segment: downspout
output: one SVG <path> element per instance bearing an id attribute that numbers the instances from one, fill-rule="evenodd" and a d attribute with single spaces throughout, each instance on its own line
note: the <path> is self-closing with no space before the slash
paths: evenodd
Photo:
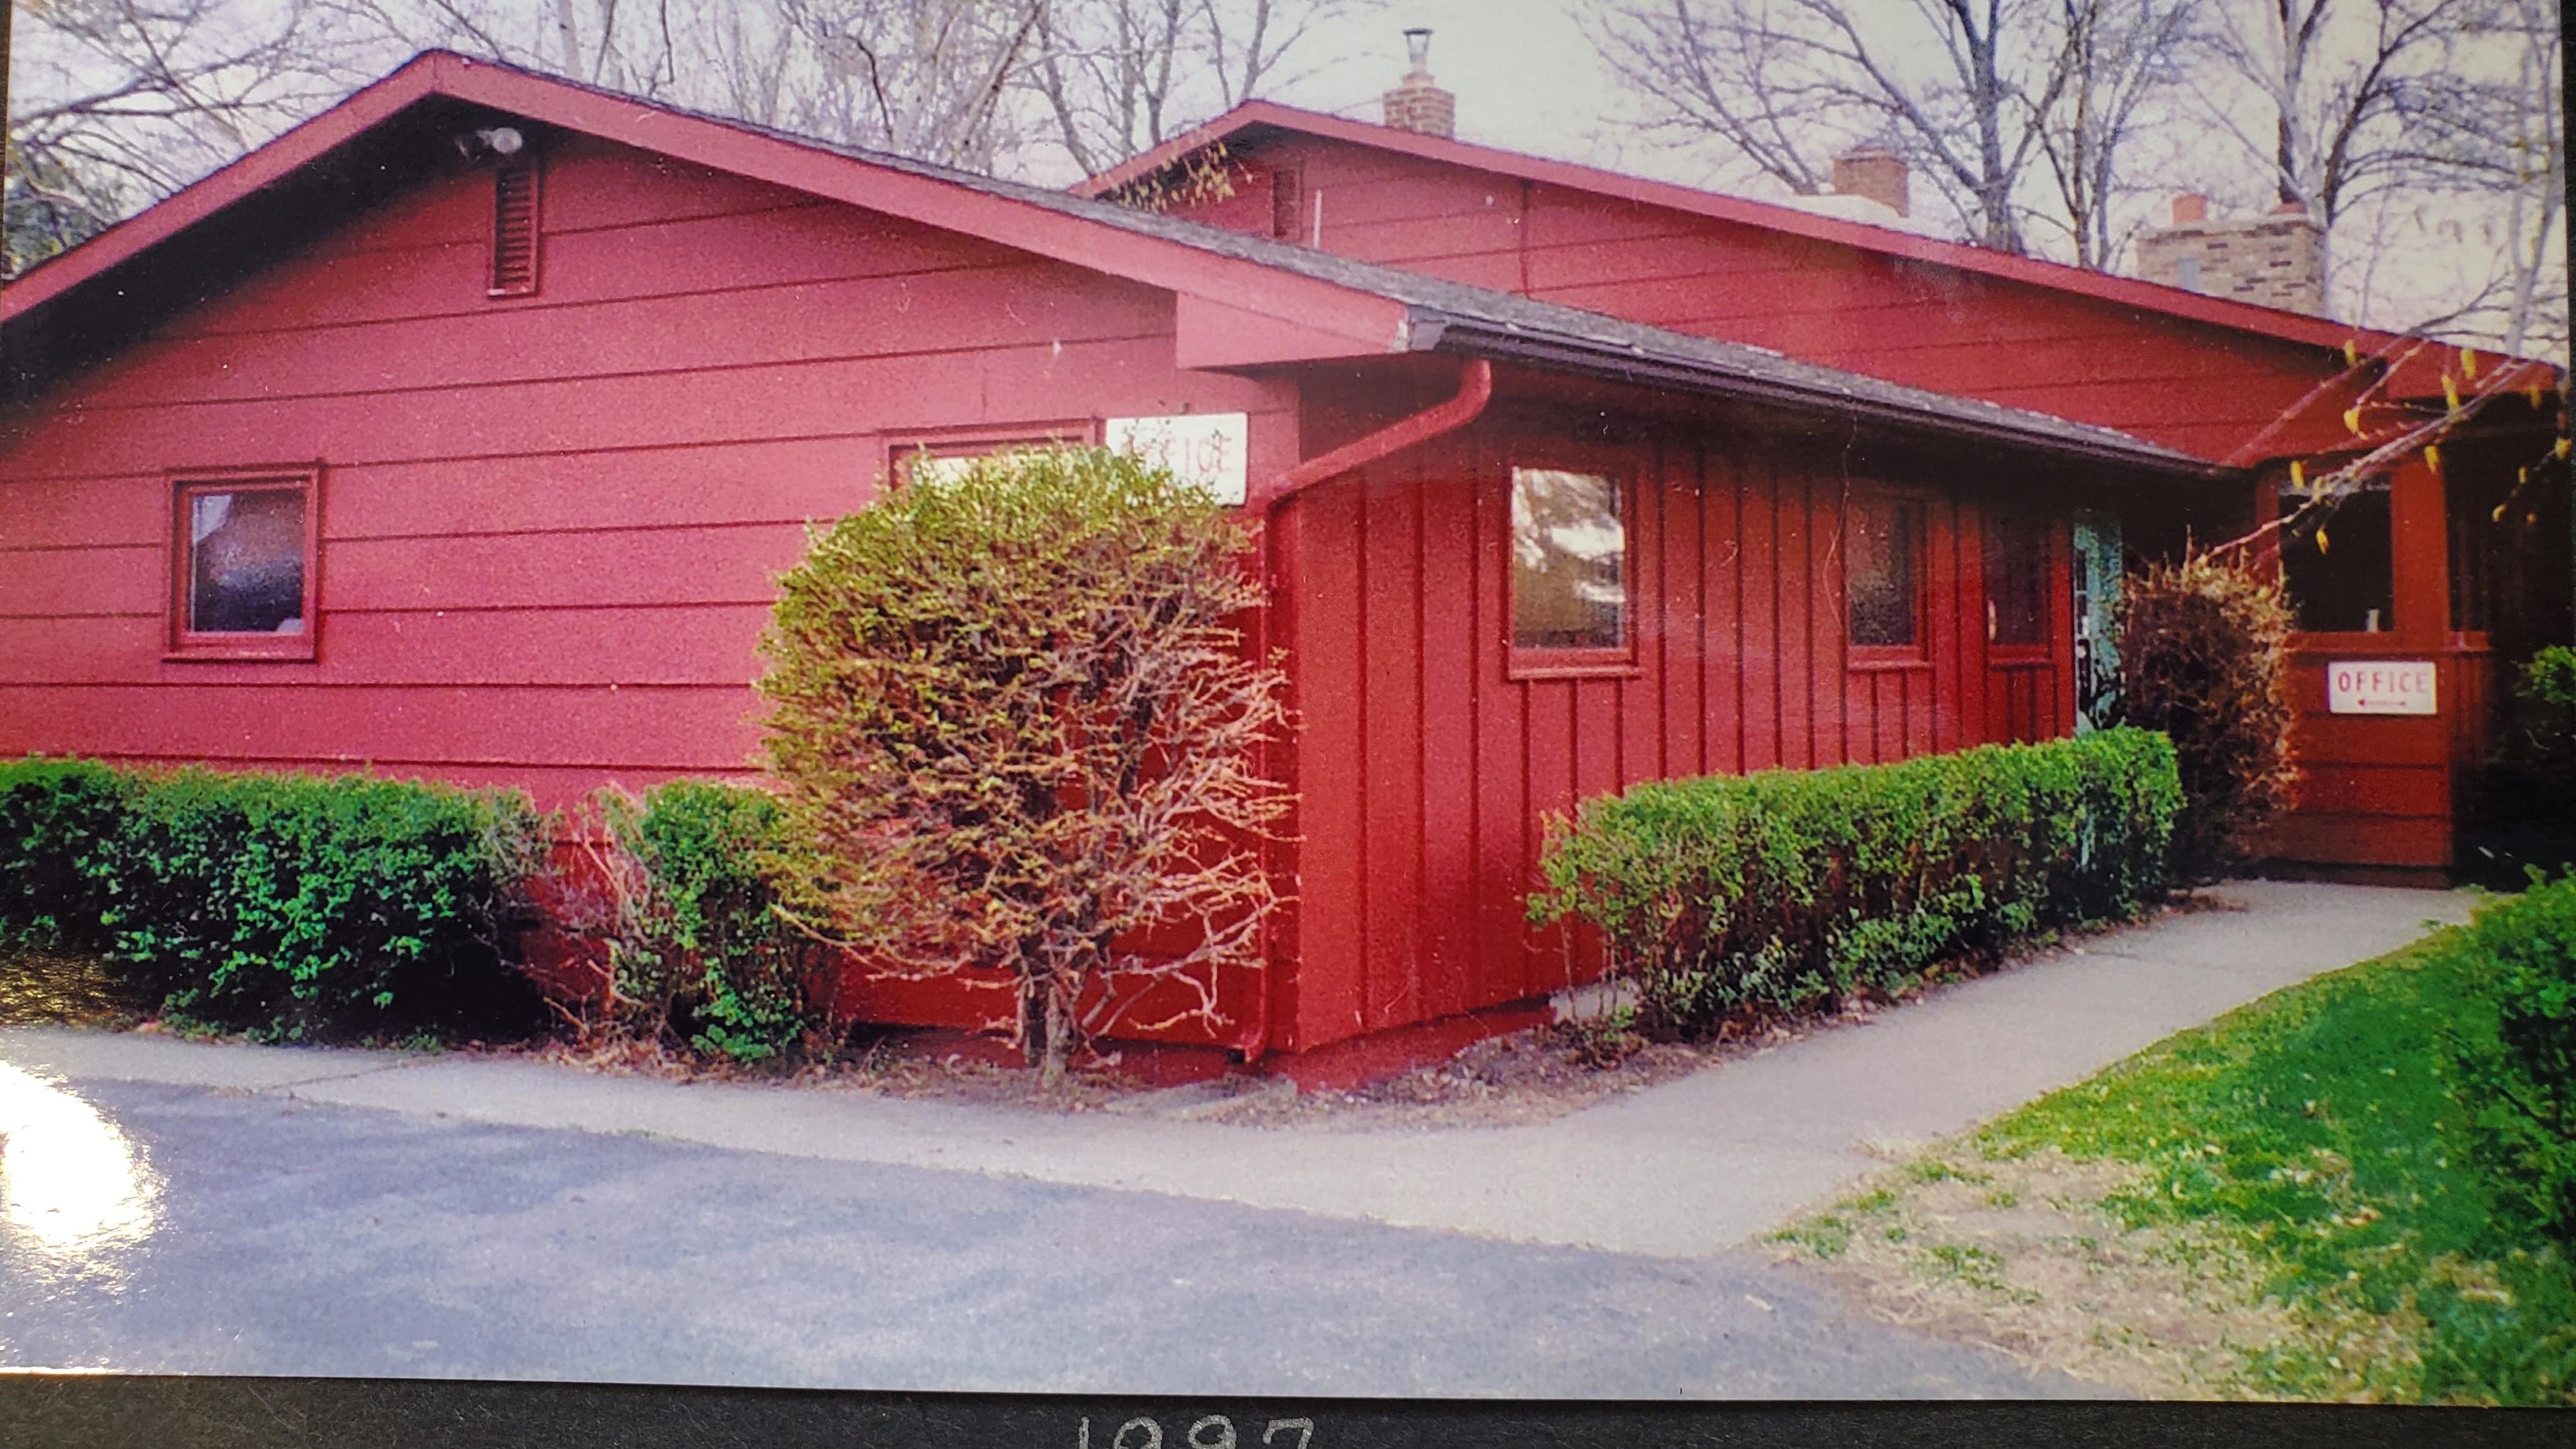
<path id="1" fill-rule="evenodd" d="M 1283 500 L 1306 488 L 1372 463 L 1404 448 L 1454 431 L 1477 419 L 1491 398 L 1493 377 L 1491 362 L 1478 357 L 1464 363 L 1458 393 L 1449 400 L 1291 468 L 1267 494 L 1260 507 L 1265 523 Z"/>
<path id="2" fill-rule="evenodd" d="M 1493 371 L 1490 361 L 1478 357 L 1463 364 L 1457 393 L 1448 400 L 1287 470 L 1259 502 L 1257 511 L 1263 522 L 1263 560 L 1267 595 L 1256 626 L 1255 657 L 1270 657 L 1273 612 L 1278 607 L 1281 575 L 1275 530 L 1269 526 L 1281 502 L 1316 484 L 1343 475 L 1406 448 L 1461 429 L 1479 417 L 1492 397 Z M 1264 974 L 1256 996 L 1258 1021 L 1244 1050 L 1247 1066 L 1258 1062 L 1272 1050 L 1271 996 L 1275 985 L 1267 970 L 1278 958 L 1276 912 L 1263 925 Z M 1280 779 L 1284 741 L 1273 738 L 1263 746 L 1263 772 L 1268 779 Z"/>

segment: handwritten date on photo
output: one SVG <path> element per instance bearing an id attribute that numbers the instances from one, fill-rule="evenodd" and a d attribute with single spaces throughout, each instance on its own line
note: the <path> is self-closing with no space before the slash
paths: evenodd
<path id="1" fill-rule="evenodd" d="M 1184 1438 L 1189 1449 L 1238 1449 L 1237 1433 L 1231 1420 L 1219 1414 L 1202 1417 L 1189 1425 Z M 1164 1449 L 1163 1427 L 1153 1418 L 1140 1416 L 1123 1422 L 1102 1449 Z M 1271 1446 L 1274 1436 L 1294 1433 L 1293 1445 L 1283 1440 L 1277 1449 L 1310 1449 L 1315 1425 L 1311 1418 L 1269 1419 L 1257 1444 Z M 1091 1420 L 1086 1416 L 1080 1420 L 1076 1449 L 1093 1449 Z"/>

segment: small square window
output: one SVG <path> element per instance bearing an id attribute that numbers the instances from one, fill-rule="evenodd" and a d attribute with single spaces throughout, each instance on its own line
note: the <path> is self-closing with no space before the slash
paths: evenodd
<path id="1" fill-rule="evenodd" d="M 313 605 L 317 525 L 313 474 L 181 480 L 175 494 L 174 653 L 210 657 L 309 658 L 313 655 Z"/>
<path id="2" fill-rule="evenodd" d="M 1632 605 L 1624 490 L 1616 480 L 1597 475 L 1550 469 L 1513 469 L 1510 514 L 1512 644 L 1515 651 L 1571 665 L 1629 663 Z"/>
<path id="3" fill-rule="evenodd" d="M 1923 534 L 1921 505 L 1905 500 L 1863 497 L 1854 499 L 1848 512 L 1844 542 L 1849 643 L 1860 651 L 1901 651 L 1908 656 L 1919 656 L 1921 635 L 1920 556 Z"/>

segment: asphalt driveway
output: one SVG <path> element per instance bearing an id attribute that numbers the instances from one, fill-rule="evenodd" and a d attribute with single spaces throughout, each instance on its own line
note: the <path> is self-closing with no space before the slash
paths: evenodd
<path id="1" fill-rule="evenodd" d="M 0 1240 L 0 1364 L 189 1373 L 536 1378 L 774 1386 L 1164 1393 L 1603 1397 L 1849 1397 L 2083 1394 L 2082 1385 L 2022 1374 L 2001 1357 L 1867 1322 L 1752 1253 L 1682 1261 L 1407 1229 L 1173 1197 L 928 1169 L 738 1152 L 641 1136 L 523 1128 L 309 1103 L 270 1094 L 128 1082 L 42 1084 L 85 1105 L 127 1152 L 133 1190 L 119 1197 L 100 1152 L 82 1183 L 14 1183 Z M 87 1237 L 43 1226 L 48 1193 L 106 1227 Z"/>
<path id="2" fill-rule="evenodd" d="M 225 1046 L 45 1028 L 0 1030 L 0 1367 L 1187 1394 L 1869 1397 L 2088 1393 L 2072 1381 L 2030 1379 L 2000 1356 L 1864 1320 L 1760 1253 L 1761 1231 L 1885 1162 L 1891 1149 L 1956 1132 L 2269 991 L 2394 948 L 2468 908 L 2460 895 L 2260 882 L 2228 888 L 2203 910 L 2086 941 L 1908 1006 L 1535 1126 L 1409 1132 L 1266 1129 L 1108 1113 L 1070 1116 L 774 1085 L 684 1085 L 485 1057 Z"/>

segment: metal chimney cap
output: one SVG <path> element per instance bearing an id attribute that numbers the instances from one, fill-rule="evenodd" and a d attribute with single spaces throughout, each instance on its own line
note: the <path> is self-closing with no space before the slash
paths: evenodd
<path id="1" fill-rule="evenodd" d="M 1402 33 L 1406 41 L 1410 65 L 1416 74 L 1427 74 L 1427 52 L 1432 30 L 1427 27 L 1406 28 Z"/>

